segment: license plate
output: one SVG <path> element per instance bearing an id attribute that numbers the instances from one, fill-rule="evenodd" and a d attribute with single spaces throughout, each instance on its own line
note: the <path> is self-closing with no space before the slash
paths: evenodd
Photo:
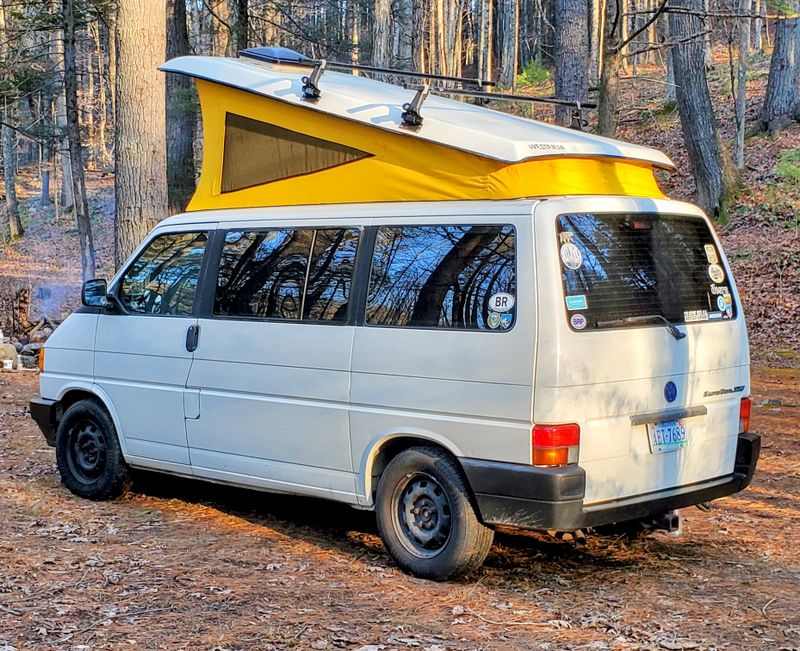
<path id="1" fill-rule="evenodd" d="M 674 420 L 650 424 L 647 425 L 651 453 L 655 454 L 667 452 L 681 448 L 686 446 L 688 442 L 686 429 L 684 423 L 679 420 Z"/>

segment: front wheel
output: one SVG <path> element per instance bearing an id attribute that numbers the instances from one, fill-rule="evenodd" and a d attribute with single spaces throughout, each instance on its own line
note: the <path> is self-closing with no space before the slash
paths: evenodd
<path id="1" fill-rule="evenodd" d="M 442 450 L 432 447 L 414 447 L 399 453 L 386 467 L 377 486 L 376 509 L 378 529 L 388 551 L 395 561 L 403 570 L 419 577 L 437 580 L 444 580 L 468 573 L 481 565 L 488 554 L 492 544 L 494 532 L 478 520 L 461 469 L 455 460 Z"/>
<path id="2" fill-rule="evenodd" d="M 123 493 L 129 484 L 128 468 L 124 461 L 113 422 L 106 409 L 96 402 L 88 399 L 78 401 L 67 409 L 59 424 L 56 434 L 56 460 L 62 482 L 70 491 L 78 496 L 94 500 L 114 499 Z"/>

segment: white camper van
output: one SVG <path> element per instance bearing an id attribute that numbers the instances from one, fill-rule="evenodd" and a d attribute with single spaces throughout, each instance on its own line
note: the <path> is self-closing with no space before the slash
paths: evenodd
<path id="1" fill-rule="evenodd" d="M 95 280 L 84 284 L 83 306 L 48 339 L 40 380 L 41 392 L 30 411 L 55 451 L 62 480 L 73 493 L 92 499 L 113 499 L 125 489 L 131 467 L 263 490 L 323 497 L 374 510 L 387 550 L 404 570 L 437 580 L 468 572 L 484 562 L 497 524 L 544 530 L 571 531 L 608 524 L 673 520 L 673 510 L 735 493 L 749 485 L 759 454 L 759 436 L 749 433 L 749 360 L 745 321 L 730 268 L 709 219 L 695 206 L 661 197 L 600 193 L 482 199 L 448 200 L 325 202 L 309 191 L 293 205 L 251 206 L 254 177 L 275 175 L 274 159 L 283 157 L 283 177 L 265 182 L 261 190 L 293 196 L 288 189 L 265 187 L 300 181 L 310 187 L 333 168 L 295 173 L 312 158 L 317 167 L 325 155 L 308 155 L 320 133 L 288 136 L 263 163 L 226 182 L 226 150 L 268 132 L 259 128 L 243 139 L 231 117 L 244 106 L 226 108 L 218 144 L 211 143 L 206 108 L 206 157 L 218 145 L 220 158 L 194 199 L 202 204 L 160 223 L 110 282 Z M 263 93 L 271 102 L 301 93 L 302 72 L 282 61 L 209 60 L 200 66 L 194 58 L 171 64 Z M 491 135 L 582 147 L 604 161 L 611 141 L 433 97 L 430 115 L 442 106 L 480 115 L 503 126 Z M 334 81 L 361 105 L 392 86 L 341 74 Z M 657 165 L 661 155 L 618 143 L 619 160 Z M 317 103 L 289 105 L 319 118 L 324 102 L 326 72 Z M 425 123 L 419 131 L 398 135 L 423 148 L 443 146 L 424 139 Z M 352 193 L 367 193 L 381 178 L 352 178 Z M 274 140 L 289 128 L 283 123 L 267 133 Z M 359 162 L 336 160 L 335 173 Z M 242 207 L 221 206 L 233 193 Z M 364 129 L 389 132 L 378 120 Z M 341 136 L 336 145 L 361 149 Z"/>

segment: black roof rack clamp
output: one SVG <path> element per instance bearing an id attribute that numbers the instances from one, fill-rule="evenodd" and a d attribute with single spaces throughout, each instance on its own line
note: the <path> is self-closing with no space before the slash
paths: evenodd
<path id="1" fill-rule="evenodd" d="M 584 131 L 584 128 L 588 126 L 588 121 L 583 118 L 582 109 L 580 101 L 576 101 L 575 106 L 572 111 L 571 119 L 570 128 L 580 131 Z"/>
<path id="2" fill-rule="evenodd" d="M 402 126 L 414 129 L 418 129 L 423 124 L 423 118 L 420 113 L 421 108 L 430 91 L 430 85 L 425 83 L 416 93 L 412 101 L 403 105 L 402 122 Z"/>
<path id="3" fill-rule="evenodd" d="M 315 62 L 314 69 L 310 76 L 304 76 L 302 79 L 303 84 L 302 91 L 305 99 L 312 101 L 317 101 L 321 95 L 321 91 L 319 87 L 319 82 L 326 68 L 327 63 L 325 59 L 322 59 Z"/>

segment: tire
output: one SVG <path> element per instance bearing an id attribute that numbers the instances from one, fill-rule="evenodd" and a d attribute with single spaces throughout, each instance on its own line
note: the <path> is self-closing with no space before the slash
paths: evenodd
<path id="1" fill-rule="evenodd" d="M 390 555 L 403 570 L 418 577 L 435 580 L 445 580 L 466 574 L 480 567 L 490 550 L 495 532 L 478 521 L 460 465 L 449 454 L 435 447 L 414 447 L 401 452 L 387 465 L 378 484 L 376 500 L 376 515 L 379 532 Z"/>
<path id="2" fill-rule="evenodd" d="M 129 472 L 123 458 L 113 421 L 104 407 L 95 401 L 87 399 L 78 401 L 67 409 L 58 426 L 56 434 L 56 462 L 63 483 L 74 495 L 93 500 L 111 500 L 123 494 L 129 485 Z"/>

